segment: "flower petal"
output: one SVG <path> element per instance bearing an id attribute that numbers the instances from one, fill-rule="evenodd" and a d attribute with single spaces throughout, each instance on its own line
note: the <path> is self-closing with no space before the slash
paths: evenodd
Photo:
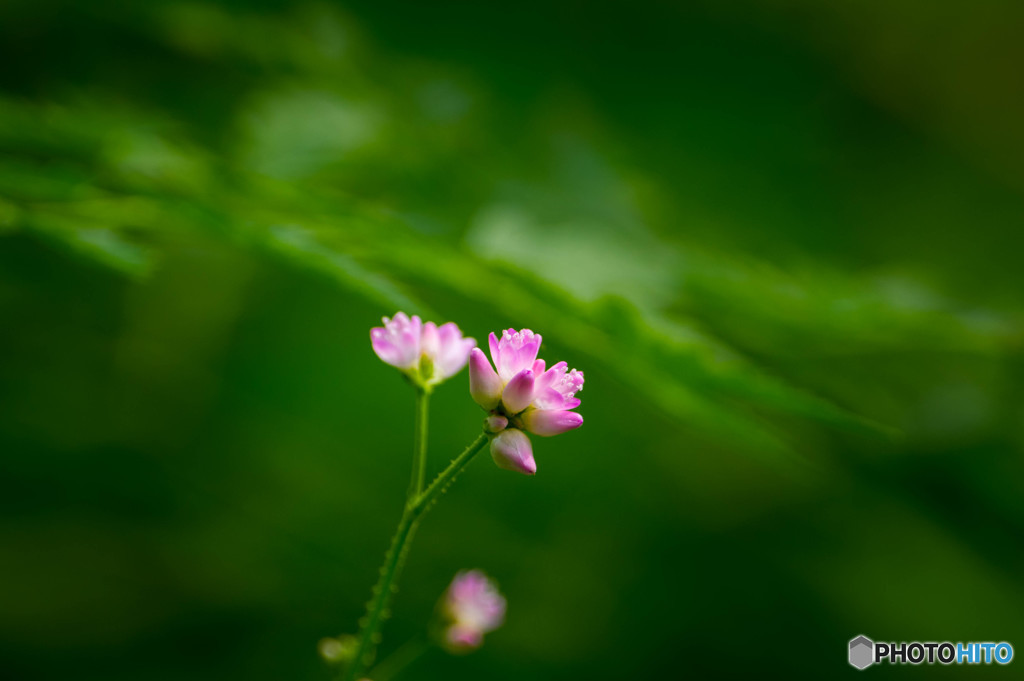
<path id="1" fill-rule="evenodd" d="M 535 360 L 542 340 L 541 336 L 528 329 L 523 329 L 517 332 L 513 329 L 508 329 L 502 332 L 501 338 L 492 342 L 492 356 L 495 360 L 495 367 L 502 380 L 509 381 L 516 374 L 525 369 L 531 369 Z"/>
<path id="2" fill-rule="evenodd" d="M 532 405 L 538 409 L 543 410 L 560 410 L 570 408 L 566 398 L 559 392 L 553 388 L 549 387 L 541 389 L 535 388 L 534 397 Z M 578 406 L 578 401 L 575 406 Z"/>
<path id="3" fill-rule="evenodd" d="M 532 371 L 526 368 L 515 375 L 504 388 L 501 399 L 508 413 L 513 414 L 519 413 L 528 407 L 534 398 L 534 377 Z"/>
<path id="4" fill-rule="evenodd" d="M 437 355 L 433 358 L 435 366 L 435 372 L 441 380 L 447 379 L 457 373 L 465 366 L 468 359 L 470 350 L 476 346 L 476 341 L 472 338 L 463 338 L 461 332 L 456 324 L 449 322 L 438 328 L 439 340 L 439 350 Z"/>
<path id="5" fill-rule="evenodd" d="M 545 437 L 557 435 L 579 427 L 583 424 L 583 416 L 576 412 L 565 410 L 548 410 L 534 409 L 526 412 L 522 417 L 523 423 L 528 431 L 534 434 Z"/>
<path id="6" fill-rule="evenodd" d="M 432 359 L 435 363 L 440 351 L 441 343 L 440 335 L 437 326 L 432 322 L 427 322 L 423 324 L 421 334 L 421 341 L 420 345 L 422 354 L 426 355 Z"/>
<path id="7" fill-rule="evenodd" d="M 568 366 L 566 362 L 562 361 L 557 363 L 545 371 L 543 375 L 538 378 L 538 390 L 542 390 L 551 386 L 557 381 L 566 373 Z"/>
<path id="8" fill-rule="evenodd" d="M 471 348 L 469 355 L 469 374 L 471 395 L 475 402 L 486 410 L 494 409 L 500 403 L 502 394 L 502 382 L 490 364 L 482 351 L 478 348 Z"/>
<path id="9" fill-rule="evenodd" d="M 383 318 L 385 327 L 376 327 L 370 330 L 371 344 L 375 352 L 381 360 L 388 364 L 404 370 L 413 369 L 419 362 L 419 330 L 413 335 L 410 328 L 412 323 L 403 313 L 397 313 L 394 319 Z"/>
<path id="10" fill-rule="evenodd" d="M 500 352 L 500 343 L 494 332 L 491 332 L 488 337 L 489 348 L 492 360 L 494 364 L 495 368 L 497 368 L 499 364 Z"/>

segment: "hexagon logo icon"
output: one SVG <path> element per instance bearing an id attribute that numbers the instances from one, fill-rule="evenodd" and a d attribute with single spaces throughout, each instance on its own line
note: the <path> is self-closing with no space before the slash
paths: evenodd
<path id="1" fill-rule="evenodd" d="M 873 641 L 862 635 L 861 635 L 849 641 L 849 663 L 857 669 L 862 670 L 873 664 L 874 659 L 873 649 L 874 645 Z"/>

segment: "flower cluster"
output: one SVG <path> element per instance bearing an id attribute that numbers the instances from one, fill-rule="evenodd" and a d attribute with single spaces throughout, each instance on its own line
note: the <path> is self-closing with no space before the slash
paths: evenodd
<path id="1" fill-rule="evenodd" d="M 499 467 L 531 475 L 536 473 L 536 463 L 528 433 L 540 436 L 553 436 L 582 426 L 583 417 L 574 410 L 581 402 L 574 395 L 583 388 L 584 374 L 559 361 L 548 369 L 544 360 L 536 358 L 543 338 L 529 329 L 503 331 L 500 338 L 493 333 L 489 334 L 489 346 L 493 367 L 472 338 L 464 337 L 456 324 L 450 322 L 439 326 L 399 312 L 392 318 L 383 318 L 384 326 L 371 329 L 372 347 L 381 360 L 403 371 L 413 383 L 426 390 L 454 375 L 469 361 L 470 389 L 472 398 L 488 412 L 486 427 L 491 437 L 490 447 L 492 458 Z"/>
<path id="2" fill-rule="evenodd" d="M 536 358 L 543 338 L 528 329 L 518 330 L 503 330 L 500 340 L 493 332 L 488 337 L 493 368 L 480 348 L 473 348 L 469 355 L 470 390 L 472 398 L 489 413 L 487 427 L 494 435 L 491 441 L 491 456 L 499 467 L 531 475 L 537 471 L 531 444 L 526 432 L 541 436 L 552 436 L 580 427 L 584 418 L 574 410 L 581 402 L 574 394 L 583 388 L 584 375 L 561 361 L 547 369 L 544 360 Z"/>
<path id="3" fill-rule="evenodd" d="M 470 350 L 476 346 L 476 339 L 463 337 L 457 325 L 452 322 L 437 326 L 432 322 L 422 323 L 418 316 L 408 317 L 404 312 L 397 312 L 393 318 L 383 317 L 384 326 L 371 329 L 370 334 L 373 349 L 381 360 L 403 371 L 414 383 L 428 389 L 459 372 L 466 364 Z"/>
<path id="4" fill-rule="evenodd" d="M 484 634 L 496 629 L 503 623 L 506 609 L 506 600 L 498 591 L 495 584 L 482 572 L 478 570 L 460 571 L 453 580 L 443 598 L 442 611 L 447 621 L 443 637 L 443 644 L 452 652 L 467 652 L 482 645 Z"/>

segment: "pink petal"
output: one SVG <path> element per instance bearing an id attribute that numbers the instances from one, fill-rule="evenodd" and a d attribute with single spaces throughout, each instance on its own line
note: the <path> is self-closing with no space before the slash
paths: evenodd
<path id="1" fill-rule="evenodd" d="M 381 360 L 388 364 L 404 370 L 413 368 L 418 362 L 418 357 L 412 348 L 396 333 L 389 333 L 387 328 L 375 327 L 370 331 L 371 344 L 374 351 Z"/>
<path id="2" fill-rule="evenodd" d="M 501 399 L 507 411 L 512 414 L 522 412 L 534 399 L 534 375 L 529 369 L 524 369 L 515 375 L 504 388 Z"/>
<path id="3" fill-rule="evenodd" d="M 532 334 L 532 338 L 525 342 L 520 351 L 520 359 L 524 364 L 531 365 L 537 359 L 537 355 L 542 342 L 542 336 L 539 334 L 533 334 L 533 332 L 525 328 L 520 334 Z"/>
<path id="4" fill-rule="evenodd" d="M 553 388 L 549 387 L 542 389 L 535 388 L 533 405 L 539 409 L 544 410 L 558 410 L 570 408 L 564 395 Z M 575 406 L 578 406 L 578 401 Z"/>
<path id="5" fill-rule="evenodd" d="M 499 366 L 500 350 L 500 344 L 498 339 L 492 331 L 488 336 L 488 340 L 491 357 L 495 367 Z"/>
<path id="6" fill-rule="evenodd" d="M 567 362 L 561 361 L 549 368 L 538 380 L 538 388 L 541 389 L 547 388 L 551 386 L 564 375 L 568 367 Z"/>
<path id="7" fill-rule="evenodd" d="M 535 409 L 527 412 L 522 418 L 526 429 L 533 434 L 546 437 L 560 434 L 581 426 L 584 418 L 577 412 L 565 410 L 543 410 Z"/>
<path id="8" fill-rule="evenodd" d="M 442 347 L 448 347 L 455 343 L 462 338 L 462 334 L 457 325 L 453 322 L 449 322 L 439 327 L 439 335 Z"/>
<path id="9" fill-rule="evenodd" d="M 513 329 L 508 329 L 503 332 L 501 339 L 497 341 L 498 355 L 495 359 L 495 366 L 499 375 L 503 380 L 508 381 L 516 374 L 525 369 L 531 369 L 534 362 L 541 343 L 542 337 L 528 329 L 523 329 L 517 332 Z M 492 357 L 494 352 L 492 347 Z"/>
<path id="10" fill-rule="evenodd" d="M 469 354 L 469 374 L 471 395 L 475 402 L 487 411 L 493 409 L 501 402 L 502 390 L 502 382 L 490 364 L 482 351 L 478 348 L 472 348 Z"/>
<path id="11" fill-rule="evenodd" d="M 440 335 L 436 326 L 433 322 L 427 322 L 422 326 L 421 337 L 421 350 L 422 354 L 427 355 L 433 361 L 438 357 L 441 345 Z"/>
<path id="12" fill-rule="evenodd" d="M 466 364 L 471 349 L 477 345 L 474 338 L 463 338 L 461 332 L 455 323 L 450 322 L 441 326 L 438 331 L 440 340 L 439 352 L 434 360 L 437 373 L 441 380 L 447 379 L 460 371 Z"/>

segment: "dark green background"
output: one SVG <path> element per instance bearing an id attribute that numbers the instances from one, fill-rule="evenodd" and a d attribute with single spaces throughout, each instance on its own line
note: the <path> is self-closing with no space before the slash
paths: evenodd
<path id="1" fill-rule="evenodd" d="M 858 673 L 846 664 L 846 641 L 861 633 L 878 640 L 1011 641 L 1024 654 L 1022 251 L 1024 247 L 1024 9 L 1020 3 L 842 2 L 539 3 L 29 2 L 6 0 L 0 8 L 0 655 L 10 679 L 326 679 L 330 674 L 315 652 L 318 639 L 353 631 L 401 507 L 411 461 L 412 391 L 370 351 L 368 329 L 398 309 L 457 324 L 481 342 L 492 329 L 529 327 L 545 336 L 542 356 L 586 371 L 582 430 L 535 443 L 539 474 L 526 479 L 477 459 L 418 532 L 382 648 L 384 656 L 421 630 L 455 571 L 478 566 L 497 578 L 509 602 L 507 623 L 475 654 L 457 659 L 432 650 L 399 679 L 823 678 Z M 432 400 L 431 470 L 438 470 L 475 435 L 481 417 L 460 373 Z M 978 675 L 963 668 L 871 668 L 871 676 Z M 1012 677 L 1021 660 L 991 676 Z"/>

